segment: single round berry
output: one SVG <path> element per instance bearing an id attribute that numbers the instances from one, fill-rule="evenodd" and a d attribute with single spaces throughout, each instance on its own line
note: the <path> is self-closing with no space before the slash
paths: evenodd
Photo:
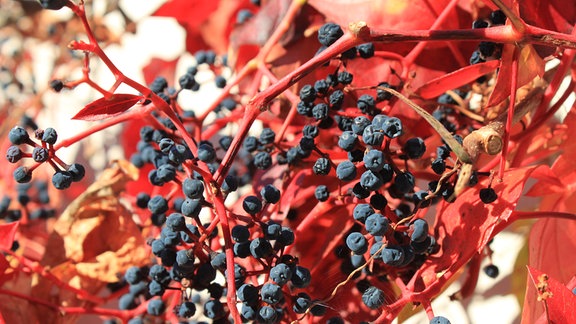
<path id="1" fill-rule="evenodd" d="M 365 237 L 359 232 L 351 232 L 346 239 L 346 244 L 349 249 L 356 254 L 362 254 L 366 252 L 368 248 L 368 243 Z"/>
<path id="2" fill-rule="evenodd" d="M 169 210 L 168 202 L 162 196 L 158 195 L 156 195 L 150 199 L 147 206 L 150 211 L 154 214 L 160 214 L 164 213 Z"/>
<path id="3" fill-rule="evenodd" d="M 301 89 L 299 95 L 301 100 L 306 103 L 310 103 L 314 101 L 316 97 L 316 92 L 313 86 L 308 84 L 305 84 Z"/>
<path id="4" fill-rule="evenodd" d="M 358 135 L 362 135 L 364 130 L 367 126 L 371 124 L 371 122 L 367 117 L 363 116 L 357 116 L 359 117 L 355 117 L 351 126 L 353 132 Z"/>
<path id="5" fill-rule="evenodd" d="M 224 77 L 219 75 L 220 76 L 216 76 L 215 80 L 214 80 L 216 87 L 221 89 L 225 87 L 227 83 L 227 81 Z"/>
<path id="6" fill-rule="evenodd" d="M 281 286 L 285 285 L 292 277 L 293 269 L 289 266 L 283 263 L 279 263 L 271 269 L 270 270 L 270 278 L 277 284 Z"/>
<path id="7" fill-rule="evenodd" d="M 337 110 L 341 108 L 344 101 L 344 92 L 341 90 L 335 90 L 330 94 L 329 99 L 329 103 L 331 108 L 335 110 Z"/>
<path id="8" fill-rule="evenodd" d="M 275 137 L 275 132 L 270 128 L 264 128 L 261 133 L 259 139 L 260 143 L 265 145 L 274 143 Z"/>
<path id="9" fill-rule="evenodd" d="M 16 126 L 10 130 L 9 133 L 9 139 L 12 144 L 17 145 L 23 144 L 27 143 L 30 139 L 28 134 L 25 129 L 19 126 Z"/>
<path id="10" fill-rule="evenodd" d="M 278 202 L 280 199 L 280 190 L 279 190 L 274 186 L 269 184 L 263 187 L 260 192 L 262 198 L 265 202 L 274 204 Z"/>
<path id="11" fill-rule="evenodd" d="M 495 265 L 491 264 L 484 267 L 483 270 L 486 275 L 491 278 L 495 278 L 498 277 L 499 273 L 499 268 Z"/>
<path id="12" fill-rule="evenodd" d="M 380 147 L 383 142 L 384 138 L 384 133 L 372 124 L 365 127 L 362 134 L 362 139 L 365 144 L 368 145 L 375 147 Z"/>
<path id="13" fill-rule="evenodd" d="M 52 10 L 58 10 L 62 8 L 68 4 L 69 2 L 66 0 L 40 0 L 40 2 L 41 6 L 45 9 Z"/>
<path id="14" fill-rule="evenodd" d="M 293 307 L 293 311 L 298 314 L 302 314 L 306 312 L 310 306 L 311 304 L 311 300 L 310 296 L 305 293 L 301 292 L 294 298 Z"/>
<path id="15" fill-rule="evenodd" d="M 403 134 L 402 133 L 402 125 L 401 120 L 396 117 L 390 117 L 385 120 L 382 126 L 382 130 L 386 136 L 390 138 L 394 138 L 398 137 Z"/>
<path id="16" fill-rule="evenodd" d="M 269 256 L 273 253 L 273 250 L 271 245 L 269 241 L 263 238 L 256 238 L 250 242 L 250 251 L 251 255 L 255 258 L 265 258 Z"/>
<path id="17" fill-rule="evenodd" d="M 73 182 L 77 182 L 82 180 L 84 178 L 85 174 L 85 169 L 83 165 L 78 163 L 72 163 L 67 169 L 67 171 L 71 174 Z"/>
<path id="18" fill-rule="evenodd" d="M 339 25 L 332 23 L 327 23 L 322 25 L 318 31 L 318 40 L 320 44 L 327 47 L 331 45 L 338 39 L 344 35 L 343 31 Z"/>
<path id="19" fill-rule="evenodd" d="M 135 266 L 133 266 L 127 269 L 124 277 L 127 282 L 131 285 L 137 284 L 138 283 L 144 279 L 144 274 L 140 268 Z"/>
<path id="20" fill-rule="evenodd" d="M 315 196 L 318 201 L 323 202 L 329 199 L 329 192 L 327 186 L 323 185 L 320 185 L 316 187 L 315 192 Z"/>
<path id="21" fill-rule="evenodd" d="M 154 316 L 159 316 L 165 312 L 166 307 L 162 299 L 153 299 L 149 301 L 147 308 L 147 313 Z"/>
<path id="22" fill-rule="evenodd" d="M 329 108 L 327 104 L 322 102 L 315 105 L 312 109 L 312 117 L 316 120 L 323 120 L 327 118 L 329 112 Z"/>
<path id="23" fill-rule="evenodd" d="M 488 204 L 494 202 L 498 197 L 496 193 L 493 188 L 482 188 L 479 193 L 481 201 L 486 204 Z"/>
<path id="24" fill-rule="evenodd" d="M 250 234 L 249 228 L 243 225 L 236 225 L 232 228 L 231 232 L 231 236 L 234 241 L 239 243 L 248 241 Z"/>
<path id="25" fill-rule="evenodd" d="M 389 227 L 389 223 L 388 219 L 381 214 L 377 213 L 374 213 L 367 218 L 365 222 L 365 228 L 371 235 L 375 236 L 379 236 L 384 235 L 387 231 Z"/>
<path id="26" fill-rule="evenodd" d="M 213 162 L 216 157 L 216 153 L 214 149 L 211 145 L 204 143 L 199 145 L 198 150 L 198 159 L 203 162 L 208 163 Z"/>
<path id="27" fill-rule="evenodd" d="M 359 96 L 357 103 L 357 107 L 364 113 L 369 114 L 373 112 L 376 106 L 375 98 L 370 95 L 366 94 Z"/>
<path id="28" fill-rule="evenodd" d="M 355 220 L 360 222 L 364 224 L 367 218 L 371 215 L 375 213 L 374 209 L 368 204 L 359 204 L 354 207 L 353 212 L 353 217 Z"/>
<path id="29" fill-rule="evenodd" d="M 423 156 L 426 150 L 426 146 L 423 139 L 419 137 L 414 137 L 416 138 L 411 138 L 404 144 L 403 149 L 404 153 L 411 159 L 418 159 Z"/>
<path id="30" fill-rule="evenodd" d="M 309 286 L 311 281 L 311 275 L 310 271 L 306 268 L 301 266 L 296 266 L 293 273 L 291 280 L 292 284 L 297 288 L 305 288 Z"/>
<path id="31" fill-rule="evenodd" d="M 278 314 L 275 309 L 271 307 L 266 305 L 261 307 L 258 313 L 258 322 L 261 323 L 275 323 L 277 318 Z"/>
<path id="32" fill-rule="evenodd" d="M 381 255 L 382 253 L 382 259 L 385 264 L 392 266 L 399 266 L 403 264 L 405 255 L 404 254 L 404 250 L 399 246 L 394 245 L 390 245 L 388 246 L 382 250 Z"/>
<path id="33" fill-rule="evenodd" d="M 358 142 L 357 135 L 351 131 L 344 131 L 340 136 L 338 142 L 338 146 L 344 150 L 347 151 L 352 151 Z"/>
<path id="34" fill-rule="evenodd" d="M 360 57 L 361 57 L 365 59 L 374 56 L 375 49 L 374 48 L 374 44 L 372 43 L 363 43 L 365 44 L 358 45 L 357 48 Z"/>
<path id="35" fill-rule="evenodd" d="M 249 214 L 254 215 L 261 211 L 262 207 L 262 202 L 255 196 L 248 196 L 244 198 L 243 203 L 243 209 Z"/>
<path id="36" fill-rule="evenodd" d="M 181 304 L 178 310 L 178 315 L 179 317 L 188 318 L 193 317 L 196 311 L 196 307 L 194 303 L 186 301 Z"/>
<path id="37" fill-rule="evenodd" d="M 219 301 L 217 300 L 211 299 L 204 304 L 204 315 L 210 319 L 215 320 L 217 320 L 223 318 L 226 314 L 223 304 Z"/>
<path id="38" fill-rule="evenodd" d="M 432 162 L 431 167 L 435 174 L 442 175 L 446 168 L 446 164 L 444 160 L 440 158 L 437 158 Z"/>
<path id="39" fill-rule="evenodd" d="M 360 181 L 361 186 L 367 190 L 371 191 L 375 191 L 379 189 L 383 184 L 382 178 L 379 174 L 374 172 L 370 170 L 366 170 L 361 176 Z"/>
<path id="40" fill-rule="evenodd" d="M 280 302 L 282 300 L 283 296 L 282 288 L 279 285 L 271 283 L 265 283 L 261 288 L 260 293 L 262 300 L 263 301 L 269 304 L 276 304 Z"/>
<path id="41" fill-rule="evenodd" d="M 69 188 L 73 180 L 71 173 L 67 171 L 57 171 L 52 177 L 52 183 L 56 189 L 63 190 Z"/>
<path id="42" fill-rule="evenodd" d="M 406 172 L 402 172 L 396 175 L 394 182 L 395 185 L 397 190 L 401 193 L 405 194 L 410 192 L 413 191 L 415 184 L 415 179 L 411 172 L 407 171 Z"/>
<path id="43" fill-rule="evenodd" d="M 355 179 L 357 174 L 356 167 L 353 163 L 347 160 L 342 162 L 337 166 L 336 171 L 337 178 L 343 181 L 350 181 Z"/>
<path id="44" fill-rule="evenodd" d="M 18 162 L 23 156 L 23 153 L 18 146 L 17 146 L 14 145 L 9 147 L 6 153 L 6 158 L 10 163 L 14 163 Z"/>
<path id="45" fill-rule="evenodd" d="M 362 295 L 362 300 L 365 305 L 371 309 L 377 309 L 383 305 L 385 300 L 385 296 L 383 291 L 373 286 L 371 286 L 367 289 L 366 289 Z"/>
<path id="46" fill-rule="evenodd" d="M 182 183 L 182 190 L 185 196 L 189 198 L 194 199 L 201 198 L 203 194 L 204 190 L 204 185 L 202 181 L 196 179 L 186 178 Z"/>

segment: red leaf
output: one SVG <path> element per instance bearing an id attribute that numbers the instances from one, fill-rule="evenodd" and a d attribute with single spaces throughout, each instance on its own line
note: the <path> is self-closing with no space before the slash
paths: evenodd
<path id="1" fill-rule="evenodd" d="M 498 66 L 500 62 L 496 60 L 494 60 L 468 66 L 467 66 L 445 75 L 443 75 L 430 81 L 415 91 L 423 98 L 426 99 L 432 99 L 444 93 L 449 90 L 455 89 L 467 83 L 471 82 L 484 75 L 493 72 Z"/>
<path id="2" fill-rule="evenodd" d="M 101 98 L 87 105 L 76 114 L 72 119 L 91 121 L 101 120 L 115 116 L 124 112 L 133 106 L 144 97 L 140 95 L 124 94 L 114 94 L 109 99 Z"/>
<path id="3" fill-rule="evenodd" d="M 438 238 L 438 242 L 441 249 L 434 257 L 427 260 L 414 276 L 413 284 L 418 284 L 414 280 L 419 280 L 427 287 L 438 279 L 437 274 L 443 271 L 456 271 L 476 253 L 480 253 L 492 236 L 495 228 L 502 222 L 506 222 L 514 210 L 523 191 L 526 182 L 536 167 L 526 167 L 528 168 L 512 169 L 505 173 L 503 182 L 496 182 L 491 183 L 499 198 L 491 204 L 483 204 L 479 198 L 479 188 L 486 187 L 487 183 L 482 184 L 473 189 L 466 191 L 452 204 L 445 204 L 438 209 L 434 231 L 434 237 Z M 417 287 L 418 290 L 425 287 Z"/>
<path id="4" fill-rule="evenodd" d="M 520 8 L 521 17 L 527 22 L 536 26 L 547 29 L 558 31 L 564 33 L 571 33 L 574 24 L 576 13 L 576 7 L 573 2 L 561 0 L 535 0 L 522 2 Z"/>
<path id="5" fill-rule="evenodd" d="M 506 44 L 503 47 L 500 69 L 498 74 L 496 84 L 487 104 L 488 107 L 496 105 L 506 99 L 511 94 L 511 78 L 512 64 L 514 57 L 514 51 L 518 49 L 514 45 Z M 531 81 L 537 76 L 543 76 L 544 72 L 544 63 L 543 61 L 531 45 L 524 45 L 518 56 L 518 73 L 517 88 L 519 88 Z"/>
<path id="6" fill-rule="evenodd" d="M 538 310 L 542 311 L 540 317 L 527 317 L 527 312 L 523 312 L 522 323 L 576 323 L 576 295 L 562 283 L 546 273 L 529 266 L 528 265 L 529 278 L 527 286 L 527 291 L 526 298 L 530 297 L 530 304 L 524 304 L 524 309 Z M 548 310 L 548 318 L 544 312 L 544 301 L 537 301 L 538 291 L 535 287 L 540 284 L 545 284 L 544 293 L 552 293 L 545 300 Z M 546 274 L 547 279 L 543 279 L 542 274 Z"/>
<path id="7" fill-rule="evenodd" d="M 14 241 L 14 237 L 16 233 L 17 229 L 19 225 L 19 222 L 14 222 L 6 224 L 1 224 L 0 227 L 0 250 L 2 250 L 6 251 L 10 250 Z"/>

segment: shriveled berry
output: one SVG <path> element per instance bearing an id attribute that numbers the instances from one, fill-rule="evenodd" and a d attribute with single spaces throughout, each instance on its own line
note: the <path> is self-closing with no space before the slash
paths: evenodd
<path id="1" fill-rule="evenodd" d="M 335 110 L 337 110 L 341 108 L 344 100 L 344 92 L 341 90 L 335 90 L 330 94 L 329 99 L 329 103 L 331 108 Z"/>
<path id="2" fill-rule="evenodd" d="M 358 142 L 357 135 L 351 131 L 344 131 L 340 136 L 338 142 L 338 146 L 344 150 L 349 151 L 353 150 L 357 143 Z"/>
<path id="3" fill-rule="evenodd" d="M 299 94 L 300 98 L 303 102 L 309 103 L 313 102 L 316 98 L 316 92 L 313 86 L 308 84 L 305 84 L 301 89 Z"/>
<path id="4" fill-rule="evenodd" d="M 399 137 L 402 133 L 402 124 L 401 120 L 396 117 L 390 117 L 385 120 L 382 126 L 382 129 L 385 135 L 390 138 L 394 138 Z"/>
<path id="5" fill-rule="evenodd" d="M 376 172 L 370 171 L 372 170 L 367 170 L 361 175 L 360 179 L 360 183 L 362 187 L 370 191 L 375 191 L 379 189 L 383 184 L 383 182 L 381 176 Z"/>
<path id="6" fill-rule="evenodd" d="M 57 171 L 52 177 L 52 183 L 56 189 L 62 190 L 65 189 L 69 188 L 72 182 L 72 175 L 67 171 Z"/>
<path id="7" fill-rule="evenodd" d="M 377 147 L 381 146 L 384 139 L 384 133 L 376 128 L 373 124 L 366 126 L 362 134 L 362 139 L 365 144 L 375 147 Z"/>
<path id="8" fill-rule="evenodd" d="M 327 118 L 328 117 L 329 109 L 328 105 L 325 103 L 317 103 L 312 109 L 312 117 L 317 120 L 323 120 Z"/>
<path id="9" fill-rule="evenodd" d="M 382 250 L 381 255 L 382 253 L 382 259 L 385 264 L 392 266 L 401 266 L 404 261 L 404 250 L 399 246 L 394 245 L 390 245 L 388 246 Z"/>
<path id="10" fill-rule="evenodd" d="M 363 94 L 358 98 L 357 105 L 358 109 L 364 113 L 369 114 L 373 112 L 375 108 L 376 103 L 374 97 L 371 97 L 373 96 L 367 94 Z"/>
<path id="11" fill-rule="evenodd" d="M 321 158 L 317 159 L 316 161 L 312 168 L 314 173 L 318 175 L 325 175 L 329 174 L 331 167 L 330 161 L 326 158 Z"/>
<path id="12" fill-rule="evenodd" d="M 280 263 L 270 269 L 270 278 L 276 283 L 281 286 L 285 285 L 292 277 L 293 269 L 289 266 L 283 263 Z"/>
<path id="13" fill-rule="evenodd" d="M 363 116 L 357 116 L 359 117 L 355 117 L 351 126 L 352 131 L 356 134 L 358 135 L 362 135 L 364 130 L 367 126 L 371 124 L 371 122 L 367 117 Z"/>
<path id="14" fill-rule="evenodd" d="M 371 57 L 374 56 L 375 49 L 374 48 L 374 44 L 372 43 L 366 43 L 359 45 L 356 47 L 358 51 L 359 56 L 366 59 Z"/>
<path id="15" fill-rule="evenodd" d="M 383 291 L 373 286 L 371 286 L 367 289 L 366 289 L 362 295 L 362 300 L 365 305 L 371 309 L 377 309 L 383 305 L 385 300 L 385 296 Z"/>
<path id="16" fill-rule="evenodd" d="M 17 146 L 14 145 L 9 147 L 6 153 L 6 158 L 10 163 L 14 163 L 18 162 L 23 156 L 23 153 L 18 146 Z"/>
<path id="17" fill-rule="evenodd" d="M 331 45 L 344 34 L 343 31 L 339 25 L 332 23 L 327 23 L 322 25 L 318 31 L 318 40 L 322 45 L 327 47 Z"/>
<path id="18" fill-rule="evenodd" d="M 356 170 L 356 166 L 351 162 L 347 160 L 342 162 L 337 166 L 336 171 L 337 178 L 343 181 L 350 181 L 355 179 L 357 174 Z"/>

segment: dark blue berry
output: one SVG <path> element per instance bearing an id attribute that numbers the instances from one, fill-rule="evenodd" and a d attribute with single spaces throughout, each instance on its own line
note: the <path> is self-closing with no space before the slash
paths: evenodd
<path id="1" fill-rule="evenodd" d="M 118 308 L 121 310 L 128 310 L 136 308 L 137 304 L 136 300 L 134 295 L 133 295 L 129 293 L 122 295 L 118 300 Z"/>
<path id="2" fill-rule="evenodd" d="M 353 77 L 354 76 L 350 73 L 346 71 L 342 71 L 337 74 L 338 82 L 344 85 L 348 85 L 348 84 L 352 83 Z"/>
<path id="3" fill-rule="evenodd" d="M 314 85 L 314 90 L 316 91 L 317 95 L 322 95 L 322 96 L 327 94 L 329 87 L 328 83 L 324 80 L 317 80 Z"/>
<path id="4" fill-rule="evenodd" d="M 416 138 L 411 138 L 407 140 L 403 147 L 403 150 L 406 155 L 411 159 L 418 159 L 423 156 L 426 150 L 426 146 L 423 139 L 418 137 L 414 137 Z"/>
<path id="5" fill-rule="evenodd" d="M 384 303 L 385 299 L 385 296 L 383 291 L 373 286 L 371 286 L 367 289 L 366 289 L 362 295 L 362 300 L 365 305 L 371 309 L 377 309 L 381 307 Z"/>
<path id="6" fill-rule="evenodd" d="M 381 253 L 382 255 L 382 259 L 385 264 L 392 266 L 399 266 L 403 264 L 405 255 L 404 254 L 404 250 L 399 246 L 393 245 L 388 245 Z"/>
<path id="7" fill-rule="evenodd" d="M 280 190 L 278 190 L 275 186 L 268 184 L 261 189 L 260 193 L 262 197 L 262 198 L 265 202 L 274 204 L 278 202 L 280 199 L 280 194 L 281 196 Z"/>
<path id="8" fill-rule="evenodd" d="M 244 141 L 243 144 L 244 149 L 245 149 L 249 152 L 253 152 L 257 150 L 259 145 L 259 142 L 257 138 L 253 136 L 247 136 Z"/>
<path id="9" fill-rule="evenodd" d="M 347 160 L 342 162 L 337 166 L 336 171 L 337 178 L 343 181 L 350 181 L 355 179 L 357 173 L 356 170 L 356 166 L 351 162 Z"/>
<path id="10" fill-rule="evenodd" d="M 327 47 L 331 45 L 344 34 L 343 31 L 339 25 L 332 23 L 327 23 L 322 25 L 318 31 L 318 40 L 320 44 Z"/>
<path id="11" fill-rule="evenodd" d="M 265 145 L 274 143 L 275 137 L 275 132 L 270 128 L 264 128 L 261 133 L 259 139 L 260 143 Z"/>
<path id="12" fill-rule="evenodd" d="M 40 0 L 40 2 L 41 6 L 45 9 L 52 10 L 58 10 L 62 8 L 68 4 L 68 1 L 66 0 Z"/>
<path id="13" fill-rule="evenodd" d="M 354 207 L 353 212 L 353 217 L 355 220 L 360 222 L 364 224 L 367 218 L 371 215 L 375 213 L 374 209 L 368 204 L 359 204 Z"/>
<path id="14" fill-rule="evenodd" d="M 52 177 L 52 183 L 56 189 L 63 190 L 69 188 L 72 182 L 72 175 L 67 171 L 57 171 Z"/>
<path id="15" fill-rule="evenodd" d="M 367 170 L 362 174 L 360 178 L 360 182 L 361 186 L 367 190 L 371 191 L 375 191 L 379 189 L 383 184 L 382 178 L 379 174 L 372 171 L 371 170 Z"/>
<path id="16" fill-rule="evenodd" d="M 193 317 L 196 311 L 196 307 L 194 303 L 190 302 L 183 302 L 180 306 L 178 310 L 178 315 L 179 317 L 188 318 Z"/>
<path id="17" fill-rule="evenodd" d="M 265 258 L 269 256 L 273 253 L 273 250 L 271 245 L 269 241 L 263 238 L 256 238 L 250 242 L 250 251 L 251 255 L 255 258 Z"/>
<path id="18" fill-rule="evenodd" d="M 401 193 L 405 194 L 410 192 L 413 191 L 415 183 L 415 179 L 411 172 L 407 171 L 406 172 L 402 172 L 396 175 L 394 182 L 396 189 Z"/>
<path id="19" fill-rule="evenodd" d="M 28 134 L 25 129 L 19 126 L 16 126 L 10 130 L 9 133 L 9 139 L 12 144 L 17 145 L 24 144 L 31 140 L 30 139 Z"/>
<path id="20" fill-rule="evenodd" d="M 281 286 L 285 285 L 292 278 L 293 268 L 283 263 L 279 263 L 270 270 L 270 278 L 276 283 Z"/>
<path id="21" fill-rule="evenodd" d="M 501 25 L 505 24 L 507 18 L 505 14 L 504 14 L 502 10 L 496 10 L 490 13 L 490 21 L 491 21 L 493 25 Z"/>
<path id="22" fill-rule="evenodd" d="M 199 145 L 198 150 L 198 159 L 206 163 L 209 163 L 213 161 L 216 157 L 216 153 L 213 147 L 212 146 L 205 143 Z"/>
<path id="23" fill-rule="evenodd" d="M 338 146 L 344 150 L 347 151 L 352 151 L 358 142 L 357 135 L 351 131 L 344 131 L 340 136 L 338 142 Z"/>
<path id="24" fill-rule="evenodd" d="M 446 318 L 442 316 L 435 316 L 430 320 L 430 324 L 451 324 L 451 322 Z"/>
<path id="25" fill-rule="evenodd" d="M 160 214 L 164 213 L 169 210 L 168 202 L 162 196 L 158 195 L 156 195 L 150 199 L 147 206 L 150 211 L 154 214 Z"/>
<path id="26" fill-rule="evenodd" d="M 388 117 L 384 122 L 382 126 L 382 129 L 385 135 L 390 138 L 394 138 L 399 137 L 402 133 L 402 125 L 401 120 L 395 117 Z"/>
<path id="27" fill-rule="evenodd" d="M 315 192 L 315 196 L 318 201 L 323 202 L 329 199 L 329 192 L 327 186 L 323 185 L 320 185 L 316 187 Z"/>
<path id="28" fill-rule="evenodd" d="M 6 153 L 6 159 L 11 163 L 15 163 L 19 161 L 22 158 L 23 154 L 23 153 L 18 146 L 17 146 L 14 145 L 9 147 Z"/>
<path id="29" fill-rule="evenodd" d="M 428 236 L 428 231 L 429 227 L 427 222 L 423 219 L 416 219 L 413 223 L 413 231 L 411 237 L 411 241 L 418 242 L 423 242 Z"/>
<path id="30" fill-rule="evenodd" d="M 329 99 L 329 103 L 331 108 L 335 110 L 337 110 L 341 108 L 344 100 L 344 92 L 341 90 L 335 90 L 330 94 Z"/>
<path id="31" fill-rule="evenodd" d="M 376 103 L 374 98 L 370 95 L 366 94 L 359 96 L 357 103 L 357 107 L 364 113 L 369 114 L 373 112 L 375 108 Z"/>
<path id="32" fill-rule="evenodd" d="M 250 234 L 249 228 L 243 225 L 236 225 L 232 228 L 231 232 L 231 236 L 234 241 L 240 243 L 248 241 Z"/>
<path id="33" fill-rule="evenodd" d="M 131 285 L 137 284 L 138 283 L 144 279 L 144 275 L 139 267 L 133 266 L 127 269 L 124 277 L 127 282 Z"/>
<path id="34" fill-rule="evenodd" d="M 224 77 L 219 75 L 220 76 L 216 76 L 215 80 L 215 84 L 217 88 L 221 88 L 221 89 L 225 87 L 227 83 L 227 81 Z"/>
<path id="35" fill-rule="evenodd" d="M 355 117 L 351 126 L 352 131 L 356 134 L 358 135 L 362 135 L 364 130 L 367 126 L 371 124 L 371 122 L 367 117 L 363 116 L 357 116 L 359 117 Z"/>
<path id="36" fill-rule="evenodd" d="M 437 158 L 432 162 L 431 167 L 435 174 L 442 175 L 446 168 L 446 164 L 445 161 L 440 158 Z"/>
<path id="37" fill-rule="evenodd" d="M 375 49 L 374 48 L 374 44 L 372 43 L 366 43 L 359 45 L 356 47 L 358 51 L 360 57 L 365 58 L 365 59 L 374 56 Z"/>
<path id="38" fill-rule="evenodd" d="M 204 315 L 210 319 L 215 320 L 217 320 L 223 318 L 226 314 L 223 305 L 220 301 L 212 299 L 211 299 L 204 304 Z"/>
<path id="39" fill-rule="evenodd" d="M 474 20 L 472 26 L 473 29 L 486 28 L 488 27 L 488 23 L 486 21 L 482 20 Z"/>
<path id="40" fill-rule="evenodd" d="M 499 273 L 499 268 L 496 266 L 492 264 L 491 264 L 484 267 L 483 270 L 486 275 L 491 278 L 495 278 L 498 277 Z"/>
<path id="41" fill-rule="evenodd" d="M 305 84 L 301 89 L 299 95 L 300 95 L 300 99 L 304 102 L 309 103 L 313 102 L 316 98 L 316 92 L 313 86 L 308 84 Z"/>
<path id="42" fill-rule="evenodd" d="M 262 300 L 263 301 L 269 304 L 273 305 L 279 303 L 283 298 L 283 294 L 282 289 L 279 285 L 271 283 L 265 283 L 261 288 L 260 293 Z"/>
<path id="43" fill-rule="evenodd" d="M 272 157 L 271 157 L 270 153 L 263 151 L 257 153 L 254 157 L 254 164 L 257 168 L 261 170 L 265 170 L 271 167 L 272 165 Z"/>
<path id="44" fill-rule="evenodd" d="M 323 120 L 327 118 L 328 116 L 329 108 L 327 104 L 322 102 L 315 105 L 312 109 L 312 117 L 317 120 Z"/>
<path id="45" fill-rule="evenodd" d="M 329 174 L 331 167 L 330 161 L 326 158 L 321 158 L 317 159 L 316 161 L 312 168 L 314 173 L 318 175 L 325 175 Z"/>
<path id="46" fill-rule="evenodd" d="M 346 244 L 349 249 L 356 254 L 361 254 L 365 253 L 368 249 L 368 243 L 365 237 L 359 232 L 351 232 L 346 239 Z"/>
<path id="47" fill-rule="evenodd" d="M 243 209 L 249 214 L 254 215 L 260 212 L 262 208 L 262 202 L 255 196 L 248 196 L 244 198 L 243 203 Z"/>
<path id="48" fill-rule="evenodd" d="M 186 197 L 193 199 L 201 198 L 203 194 L 204 190 L 204 185 L 202 181 L 196 179 L 186 178 L 182 183 L 182 190 Z"/>
<path id="49" fill-rule="evenodd" d="M 483 203 L 488 204 L 494 202 L 498 197 L 496 193 L 493 188 L 484 188 L 480 190 L 480 198 Z"/>
<path id="50" fill-rule="evenodd" d="M 222 191 L 227 192 L 231 192 L 236 191 L 239 185 L 238 177 L 231 175 L 227 175 L 224 180 L 221 187 Z"/>
<path id="51" fill-rule="evenodd" d="M 382 215 L 378 213 L 374 213 L 367 218 L 365 222 L 365 228 L 371 235 L 375 236 L 379 236 L 384 235 L 387 231 L 389 227 L 389 222 L 387 218 Z"/>
<path id="52" fill-rule="evenodd" d="M 318 127 L 315 125 L 305 125 L 303 129 L 303 137 L 306 137 L 315 138 L 318 136 L 319 132 Z"/>
<path id="53" fill-rule="evenodd" d="M 362 135 L 362 139 L 365 144 L 375 147 L 380 147 L 384 139 L 384 133 L 380 130 L 379 130 L 372 124 L 364 128 Z"/>
<path id="54" fill-rule="evenodd" d="M 259 311 L 258 314 L 258 322 L 261 323 L 275 323 L 277 318 L 278 314 L 275 309 L 269 306 L 262 306 Z"/>
<path id="55" fill-rule="evenodd" d="M 159 316 L 165 312 L 166 307 L 162 299 L 153 299 L 151 300 L 150 300 L 147 306 L 147 314 L 155 316 Z"/>
<path id="56" fill-rule="evenodd" d="M 306 312 L 307 311 L 311 304 L 311 298 L 307 294 L 302 292 L 298 294 L 293 303 L 293 311 L 298 314 L 302 314 Z"/>
<path id="57" fill-rule="evenodd" d="M 257 306 L 252 306 L 245 303 L 243 303 L 241 308 L 241 312 L 242 318 L 248 321 L 255 320 L 257 316 L 256 310 L 255 307 Z"/>

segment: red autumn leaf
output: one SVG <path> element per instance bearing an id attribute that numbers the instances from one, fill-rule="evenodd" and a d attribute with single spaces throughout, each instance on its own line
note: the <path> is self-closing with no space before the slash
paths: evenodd
<path id="1" fill-rule="evenodd" d="M 495 71 L 500 62 L 495 60 L 485 62 L 464 67 L 448 74 L 443 75 L 428 82 L 415 91 L 424 99 L 432 99 L 446 92 L 446 91 L 458 88 L 467 83 L 471 82 L 484 75 Z"/>
<path id="2" fill-rule="evenodd" d="M 522 323 L 576 323 L 576 295 L 562 283 L 547 273 L 532 267 L 528 266 L 529 276 L 527 286 L 527 295 L 536 296 L 544 294 L 549 294 L 544 300 L 538 301 L 534 298 L 529 299 L 533 302 L 524 305 L 524 309 L 542 310 L 540 317 L 525 317 L 523 313 Z M 548 312 L 544 314 L 544 303 L 545 301 Z M 540 293 L 537 288 L 538 286 L 542 287 Z"/>
<path id="3" fill-rule="evenodd" d="M 167 61 L 157 58 L 152 58 L 146 66 L 142 70 L 144 78 L 146 84 L 151 84 L 156 77 L 164 77 L 170 83 L 172 83 L 172 80 L 175 80 L 175 76 L 176 66 L 179 60 L 177 59 L 171 61 Z"/>
<path id="4" fill-rule="evenodd" d="M 511 91 L 512 64 L 514 57 L 514 51 L 519 50 L 515 45 L 505 44 L 503 47 L 500 69 L 497 77 L 496 84 L 487 104 L 488 107 L 493 106 L 503 101 L 510 95 Z M 544 72 L 544 63 L 542 59 L 531 45 L 524 45 L 519 54 L 518 55 L 518 71 L 517 88 L 519 88 L 531 81 L 537 76 L 543 76 Z"/>
<path id="5" fill-rule="evenodd" d="M 13 223 L 1 224 L 0 227 L 0 250 L 6 251 L 10 250 L 14 241 L 14 238 L 19 225 L 19 222 L 11 222 Z"/>
<path id="6" fill-rule="evenodd" d="M 412 284 L 428 286 L 437 280 L 437 273 L 449 270 L 456 271 L 476 253 L 480 253 L 491 238 L 495 227 L 502 222 L 506 222 L 514 210 L 522 193 L 527 180 L 535 169 L 535 166 L 508 170 L 504 176 L 503 182 L 492 182 L 493 187 L 499 198 L 491 204 L 485 204 L 480 201 L 478 188 L 487 187 L 486 183 L 477 186 L 473 189 L 466 191 L 452 204 L 445 204 L 438 209 L 434 233 L 434 237 L 438 238 L 440 250 L 433 258 L 427 260 L 414 276 Z M 425 287 L 416 287 L 420 290 Z"/>
<path id="7" fill-rule="evenodd" d="M 144 97 L 140 95 L 124 94 L 115 94 L 108 98 L 100 98 L 87 105 L 71 118 L 73 119 L 91 121 L 101 120 L 115 116 L 124 112 L 133 106 Z"/>
<path id="8" fill-rule="evenodd" d="M 528 23 L 532 24 L 539 27 L 553 30 L 565 33 L 569 33 L 571 32 L 575 22 L 576 12 L 576 7 L 573 2 L 560 0 L 536 0 L 523 2 L 519 9 L 521 17 Z"/>

